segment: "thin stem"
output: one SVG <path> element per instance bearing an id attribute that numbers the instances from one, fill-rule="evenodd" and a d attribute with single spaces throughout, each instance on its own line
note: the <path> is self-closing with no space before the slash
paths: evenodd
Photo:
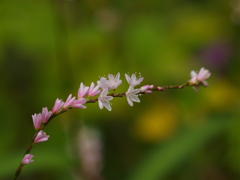
<path id="1" fill-rule="evenodd" d="M 65 108 L 60 110 L 59 112 L 52 114 L 48 121 L 47 122 L 42 124 L 41 128 L 36 131 L 32 138 L 31 143 L 26 149 L 25 153 L 24 155 L 28 154 L 32 149 L 35 143 L 35 139 L 39 131 L 43 130 L 48 124 L 52 119 L 61 114 L 69 110 L 70 109 L 72 109 L 72 107 L 68 107 L 70 108 Z M 178 85 L 179 86 L 175 85 L 175 86 L 171 85 L 160 87 L 162 86 L 150 87 L 146 90 L 155 91 L 164 91 L 172 89 L 181 89 L 187 86 L 205 86 L 201 83 L 196 84 L 184 83 L 186 84 Z M 16 180 L 20 174 L 24 165 L 21 162 L 16 171 L 15 176 L 13 180 Z M 122 93 L 115 94 L 115 89 L 114 92 L 109 94 L 108 95 L 108 96 L 117 97 L 122 97 L 126 96 L 126 92 Z M 85 102 L 87 103 L 94 103 L 98 101 L 98 98 L 93 98 L 95 99 L 90 99 Z M 139 92 L 138 95 L 149 94 L 144 92 L 143 92 Z"/>

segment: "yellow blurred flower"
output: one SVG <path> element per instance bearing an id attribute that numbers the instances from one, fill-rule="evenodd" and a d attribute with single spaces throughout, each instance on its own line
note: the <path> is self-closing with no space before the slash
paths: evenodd
<path id="1" fill-rule="evenodd" d="M 164 103 L 162 104 L 154 104 L 145 111 L 145 112 L 141 113 L 135 124 L 133 128 L 133 133 L 135 137 L 143 141 L 148 142 L 154 142 L 164 140 L 170 137 L 174 132 L 176 128 L 177 124 L 177 113 L 175 105 L 174 105 L 170 103 Z"/>

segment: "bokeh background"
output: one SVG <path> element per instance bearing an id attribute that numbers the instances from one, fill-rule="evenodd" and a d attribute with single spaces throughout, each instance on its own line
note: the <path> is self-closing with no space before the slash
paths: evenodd
<path id="1" fill-rule="evenodd" d="M 190 79 L 190 70 L 198 70 L 203 66 L 212 72 L 208 88 L 201 88 L 198 94 L 190 88 L 154 93 L 140 97 L 142 103 L 135 103 L 133 107 L 129 106 L 125 98 L 115 98 L 112 103 L 113 110 L 109 113 L 106 109 L 100 110 L 97 104 L 88 104 L 85 110 L 74 109 L 54 119 L 45 129 L 50 138 L 47 142 L 37 144 L 31 151 L 34 156 L 34 163 L 25 166 L 18 180 L 177 180 L 240 180 L 240 124 L 239 120 L 240 98 L 239 94 L 240 47 L 240 0 L 234 0 L 121 0 L 43 0 L 39 1 L 25 0 L 0 0 L 0 71 L 1 75 L 0 86 L 1 100 L 0 109 L 0 180 L 11 180 L 34 133 L 31 115 L 41 112 L 42 107 L 52 108 L 56 98 L 66 99 L 69 94 L 77 95 L 80 81 L 87 85 L 98 80 L 100 76 L 120 72 L 123 82 L 117 91 L 122 92 L 127 91 L 127 84 L 124 78 L 124 73 L 140 72 L 145 79 L 142 84 L 167 85 L 180 85 Z"/>

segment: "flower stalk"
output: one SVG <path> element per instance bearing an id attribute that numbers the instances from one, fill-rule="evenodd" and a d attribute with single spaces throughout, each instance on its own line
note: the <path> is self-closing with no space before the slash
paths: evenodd
<path id="1" fill-rule="evenodd" d="M 115 77 L 111 74 L 108 75 L 108 79 L 105 77 L 101 77 L 96 86 L 92 81 L 90 87 L 86 86 L 81 82 L 78 91 L 78 98 L 72 97 L 72 94 L 69 95 L 65 102 L 58 98 L 57 98 L 53 107 L 50 112 L 46 107 L 42 109 L 42 113 L 32 115 L 33 125 L 36 131 L 32 138 L 30 145 L 27 147 L 21 162 L 16 171 L 14 179 L 15 180 L 18 178 L 22 170 L 23 166 L 33 162 L 33 155 L 29 154 L 35 144 L 47 141 L 50 136 L 46 134 L 43 130 L 47 126 L 49 122 L 57 116 L 71 109 L 76 108 L 83 109 L 88 108 L 84 105 L 87 103 L 94 103 L 98 102 L 99 108 L 103 110 L 104 106 L 107 110 L 111 111 L 112 109 L 110 101 L 114 98 L 121 97 L 126 97 L 127 101 L 130 106 L 134 106 L 134 102 L 140 102 L 139 96 L 152 93 L 154 91 L 164 91 L 174 89 L 182 89 L 185 87 L 192 87 L 196 91 L 198 91 L 200 86 L 208 87 L 208 83 L 205 80 L 210 77 L 210 72 L 202 67 L 199 72 L 191 71 L 191 79 L 187 81 L 187 83 L 180 85 L 157 86 L 151 85 L 145 85 L 137 89 L 133 89 L 137 86 L 144 80 L 143 76 L 138 78 L 135 73 L 131 75 L 125 74 L 126 81 L 129 85 L 128 91 L 121 93 L 116 93 L 117 87 L 121 85 L 122 81 L 120 78 L 120 72 Z M 96 98 L 91 98 L 97 95 L 100 95 Z M 114 92 L 109 93 L 110 89 Z"/>

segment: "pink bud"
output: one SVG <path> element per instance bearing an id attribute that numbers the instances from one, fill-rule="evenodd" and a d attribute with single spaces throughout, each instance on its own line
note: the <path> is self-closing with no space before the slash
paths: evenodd
<path id="1" fill-rule="evenodd" d="M 85 98 L 81 98 L 79 99 L 74 101 L 72 105 L 73 108 L 77 108 L 84 109 L 86 108 L 86 106 L 82 105 L 86 103 L 86 99 Z"/>
<path id="2" fill-rule="evenodd" d="M 80 86 L 78 92 L 78 98 L 83 98 L 87 95 L 89 88 L 90 87 L 86 86 L 82 83 L 80 83 Z"/>
<path id="3" fill-rule="evenodd" d="M 25 165 L 26 165 L 34 161 L 34 160 L 31 159 L 34 157 L 34 156 L 30 154 L 26 154 L 22 160 L 22 164 Z"/>
<path id="4" fill-rule="evenodd" d="M 73 103 L 75 99 L 75 97 L 72 98 L 72 94 L 70 94 L 67 99 L 63 106 L 65 108 L 66 108 L 70 107 Z"/>
<path id="5" fill-rule="evenodd" d="M 50 136 L 49 135 L 45 135 L 47 134 L 42 130 L 40 130 L 37 135 L 34 141 L 34 143 L 38 143 L 42 142 L 47 141 Z"/>
<path id="6" fill-rule="evenodd" d="M 52 111 L 53 114 L 56 113 L 63 107 L 64 103 L 63 101 L 57 98 L 56 100 L 53 108 Z"/>
<path id="7" fill-rule="evenodd" d="M 150 85 L 144 85 L 146 86 L 142 86 L 140 89 L 140 92 L 144 92 L 150 88 Z"/>
<path id="8" fill-rule="evenodd" d="M 52 114 L 52 112 L 47 110 L 49 109 L 46 107 L 42 109 L 42 122 L 45 123 L 48 121 Z"/>
<path id="9" fill-rule="evenodd" d="M 39 114 L 34 113 L 36 114 L 32 115 L 33 123 L 34 127 L 36 130 L 40 129 L 42 122 L 42 116 L 39 112 Z"/>

